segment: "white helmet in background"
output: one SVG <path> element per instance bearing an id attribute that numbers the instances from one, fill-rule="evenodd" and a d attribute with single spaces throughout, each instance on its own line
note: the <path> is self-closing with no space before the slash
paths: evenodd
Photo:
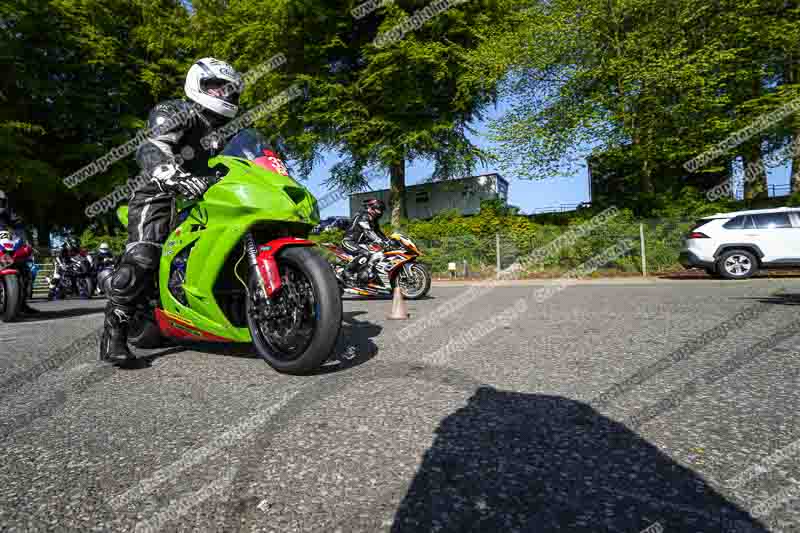
<path id="1" fill-rule="evenodd" d="M 235 117 L 238 111 L 238 104 L 239 96 L 244 87 L 241 75 L 229 64 L 223 61 L 208 57 L 198 60 L 189 70 L 185 84 L 185 93 L 187 97 L 206 109 L 218 115 L 229 118 Z"/>
<path id="2" fill-rule="evenodd" d="M 98 249 L 100 253 L 110 253 L 110 247 L 107 243 L 103 242 L 105 243 L 101 243 Z"/>

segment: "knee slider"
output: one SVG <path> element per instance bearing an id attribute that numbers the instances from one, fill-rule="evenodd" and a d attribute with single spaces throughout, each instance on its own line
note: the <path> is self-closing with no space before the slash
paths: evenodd
<path id="1" fill-rule="evenodd" d="M 133 303 L 144 287 L 144 277 L 139 269 L 134 265 L 128 263 L 124 263 L 115 270 L 110 282 L 110 298 L 113 302 L 124 305 Z"/>

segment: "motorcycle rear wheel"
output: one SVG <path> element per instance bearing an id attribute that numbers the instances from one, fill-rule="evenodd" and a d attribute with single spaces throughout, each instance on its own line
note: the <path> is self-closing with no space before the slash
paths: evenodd
<path id="1" fill-rule="evenodd" d="M 295 375 L 302 375 L 314 372 L 328 360 L 336 344 L 340 332 L 342 319 L 342 302 L 337 280 L 331 268 L 320 255 L 305 247 L 290 247 L 279 252 L 277 260 L 282 286 L 280 290 L 271 300 L 273 306 L 283 307 L 288 313 L 266 319 L 259 316 L 253 297 L 260 290 L 257 271 L 251 270 L 248 287 L 247 322 L 257 354 L 278 372 Z"/>
<path id="2" fill-rule="evenodd" d="M 19 317 L 20 309 L 22 303 L 20 282 L 18 276 L 9 274 L 0 277 L 0 317 L 3 322 L 10 322 L 14 321 Z"/>
<path id="3" fill-rule="evenodd" d="M 89 278 L 84 277 L 77 280 L 78 295 L 83 298 L 90 299 L 92 298 L 94 288 L 93 283 Z"/>

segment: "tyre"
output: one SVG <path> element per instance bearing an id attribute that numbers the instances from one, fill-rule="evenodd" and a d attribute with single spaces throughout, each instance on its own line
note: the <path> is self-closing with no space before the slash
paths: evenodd
<path id="1" fill-rule="evenodd" d="M 20 308 L 22 301 L 20 281 L 18 275 L 3 275 L 0 279 L 0 318 L 4 322 L 11 322 L 16 320 L 19 316 Z"/>
<path id="2" fill-rule="evenodd" d="M 409 268 L 411 269 L 414 278 L 410 280 L 404 269 L 392 280 L 392 289 L 394 289 L 395 284 L 399 283 L 404 298 L 410 300 L 417 300 L 426 296 L 430 290 L 432 278 L 429 271 L 425 265 L 415 262 L 410 264 Z"/>
<path id="3" fill-rule="evenodd" d="M 340 332 L 342 319 L 342 301 L 337 280 L 331 268 L 319 254 L 307 247 L 290 247 L 280 251 L 276 257 L 282 285 L 280 290 L 271 300 L 271 305 L 257 305 L 252 297 L 260 293 L 258 272 L 251 268 L 248 287 L 251 296 L 247 302 L 247 322 L 257 354 L 275 370 L 284 374 L 302 375 L 314 372 L 328 360 L 335 346 Z"/>
<path id="4" fill-rule="evenodd" d="M 82 298 L 91 299 L 92 295 L 93 285 L 89 279 L 84 277 L 77 280 L 78 295 Z"/>
<path id="5" fill-rule="evenodd" d="M 716 265 L 716 269 L 720 276 L 726 279 L 746 279 L 752 277 L 758 270 L 758 265 L 756 257 L 750 252 L 746 250 L 737 249 L 725 251 L 719 258 Z"/>
<path id="6" fill-rule="evenodd" d="M 154 349 L 163 346 L 164 342 L 160 329 L 153 318 L 142 312 L 137 312 L 134 316 L 129 325 L 128 332 L 128 342 L 135 347 L 143 349 Z"/>

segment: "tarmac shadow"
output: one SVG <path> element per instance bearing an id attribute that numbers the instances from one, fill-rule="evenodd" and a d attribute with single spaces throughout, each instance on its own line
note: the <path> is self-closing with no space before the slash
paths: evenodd
<path id="1" fill-rule="evenodd" d="M 800 293 L 782 293 L 758 298 L 749 298 L 764 303 L 783 305 L 800 305 Z"/>
<path id="2" fill-rule="evenodd" d="M 74 308 L 58 310 L 37 310 L 38 312 L 34 314 L 24 314 L 19 318 L 17 322 L 22 323 L 30 323 L 68 318 L 81 316 L 85 316 L 93 314 L 104 314 L 104 307 L 98 307 L 96 308 Z M 34 304 L 33 308 L 36 309 Z"/>
<path id="3" fill-rule="evenodd" d="M 372 339 L 378 336 L 383 328 L 376 324 L 355 318 L 366 313 L 366 311 L 343 312 L 342 327 L 336 345 L 329 361 L 320 369 L 319 373 L 328 373 L 341 371 L 358 366 L 375 357 L 378 353 L 378 348 Z"/>
<path id="4" fill-rule="evenodd" d="M 437 429 L 436 436 L 397 511 L 391 532 L 445 531 L 604 532 L 637 533 L 651 526 L 649 531 L 682 532 L 766 532 L 770 530 L 711 488 L 705 481 L 623 425 L 605 417 L 586 404 L 561 397 L 509 392 L 481 386 L 462 408 L 445 418 Z"/>
<path id="5" fill-rule="evenodd" d="M 342 312 L 342 327 L 336 344 L 329 360 L 316 374 L 322 374 L 335 372 L 363 364 L 378 354 L 377 345 L 371 340 L 383 331 L 381 327 L 373 323 L 356 319 L 357 315 L 366 314 L 365 311 Z M 171 342 L 172 349 L 162 354 L 148 356 L 153 359 L 162 355 L 168 355 L 185 350 L 190 350 L 219 355 L 250 358 L 257 358 L 255 348 L 249 343 L 219 343 L 180 341 Z"/>

